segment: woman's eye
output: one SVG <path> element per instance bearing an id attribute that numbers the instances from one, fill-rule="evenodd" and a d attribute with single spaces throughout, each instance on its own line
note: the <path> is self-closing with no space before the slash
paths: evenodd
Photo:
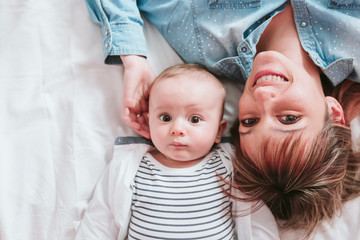
<path id="1" fill-rule="evenodd" d="M 164 114 L 160 116 L 160 120 L 164 122 L 168 122 L 171 121 L 172 118 L 168 115 L 166 114 Z"/>
<path id="2" fill-rule="evenodd" d="M 284 115 L 286 116 L 279 117 L 279 121 L 284 124 L 293 124 L 297 122 L 297 121 L 301 118 L 293 115 Z"/>
<path id="3" fill-rule="evenodd" d="M 241 124 L 245 127 L 250 127 L 254 125 L 258 122 L 258 119 L 254 118 L 249 118 L 247 119 L 241 120 Z"/>
<path id="4" fill-rule="evenodd" d="M 196 116 L 193 116 L 189 118 L 189 120 L 190 122 L 195 124 L 200 122 L 201 121 L 200 117 Z"/>

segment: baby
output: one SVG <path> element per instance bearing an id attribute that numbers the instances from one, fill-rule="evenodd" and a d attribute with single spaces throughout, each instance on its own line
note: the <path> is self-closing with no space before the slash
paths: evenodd
<path id="1" fill-rule="evenodd" d="M 274 218 L 266 207 L 242 217 L 232 216 L 240 207 L 250 209 L 252 204 L 235 202 L 224 192 L 231 191 L 229 183 L 232 179 L 232 168 L 231 159 L 233 155 L 232 146 L 228 143 L 220 143 L 223 133 L 226 128 L 226 121 L 222 119 L 225 97 L 225 88 L 217 78 L 201 67 L 193 64 L 183 64 L 171 67 L 162 72 L 154 81 L 150 91 L 148 120 L 151 139 L 154 146 L 144 144 L 145 138 L 118 138 L 116 146 L 126 146 L 115 149 L 114 157 L 99 183 L 79 229 L 77 239 L 235 239 L 278 239 L 277 227 Z"/>

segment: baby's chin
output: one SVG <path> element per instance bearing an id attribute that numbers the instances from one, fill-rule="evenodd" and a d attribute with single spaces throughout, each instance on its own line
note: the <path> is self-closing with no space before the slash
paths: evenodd
<path id="1" fill-rule="evenodd" d="M 166 155 L 157 151 L 155 154 L 153 153 L 154 158 L 159 162 L 165 166 L 167 167 L 174 168 L 184 168 L 191 167 L 202 161 L 202 160 L 204 156 L 198 157 L 199 158 L 195 158 L 192 156 L 187 156 L 191 154 L 183 154 L 178 153 L 174 154 L 171 153 Z"/>

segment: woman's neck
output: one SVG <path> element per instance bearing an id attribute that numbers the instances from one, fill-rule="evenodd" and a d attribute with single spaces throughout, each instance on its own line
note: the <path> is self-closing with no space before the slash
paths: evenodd
<path id="1" fill-rule="evenodd" d="M 257 45 L 257 52 L 268 51 L 277 51 L 287 55 L 292 54 L 288 57 L 299 56 L 300 52 L 304 51 L 301 46 L 298 36 L 293 16 L 293 12 L 290 3 L 282 12 L 281 12 L 274 16 L 270 23 L 268 25 L 260 38 L 259 42 Z"/>
<path id="2" fill-rule="evenodd" d="M 319 68 L 315 65 L 307 52 L 302 48 L 297 31 L 294 19 L 293 11 L 291 5 L 292 4 L 288 4 L 284 10 L 273 17 L 273 18 L 266 28 L 261 36 L 258 44 L 257 45 L 257 52 L 268 51 L 276 51 L 282 54 L 298 64 L 300 66 L 302 66 L 310 71 L 316 71 L 320 72 Z M 319 82 L 319 87 L 322 88 L 320 80 Z"/>

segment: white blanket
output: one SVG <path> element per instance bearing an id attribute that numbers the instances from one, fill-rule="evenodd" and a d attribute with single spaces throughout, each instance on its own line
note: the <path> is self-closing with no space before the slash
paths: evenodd
<path id="1" fill-rule="evenodd" d="M 90 20 L 83 0 L 0 0 L 0 7 L 0 196 L 0 239 L 7 240 L 28 239 L 32 240 L 65 239 L 73 239 L 77 225 L 90 198 L 95 185 L 105 167 L 111 158 L 113 143 L 116 136 L 135 135 L 121 120 L 120 112 L 121 102 L 122 66 L 108 66 L 103 64 L 102 41 L 99 27 Z M 147 37 L 150 63 L 157 73 L 171 65 L 182 62 L 152 25 L 147 24 L 145 30 Z M 226 113 L 227 119 L 231 121 L 237 114 L 237 102 L 240 95 L 240 87 L 229 83 Z M 357 136 L 360 131 L 358 127 Z"/>

